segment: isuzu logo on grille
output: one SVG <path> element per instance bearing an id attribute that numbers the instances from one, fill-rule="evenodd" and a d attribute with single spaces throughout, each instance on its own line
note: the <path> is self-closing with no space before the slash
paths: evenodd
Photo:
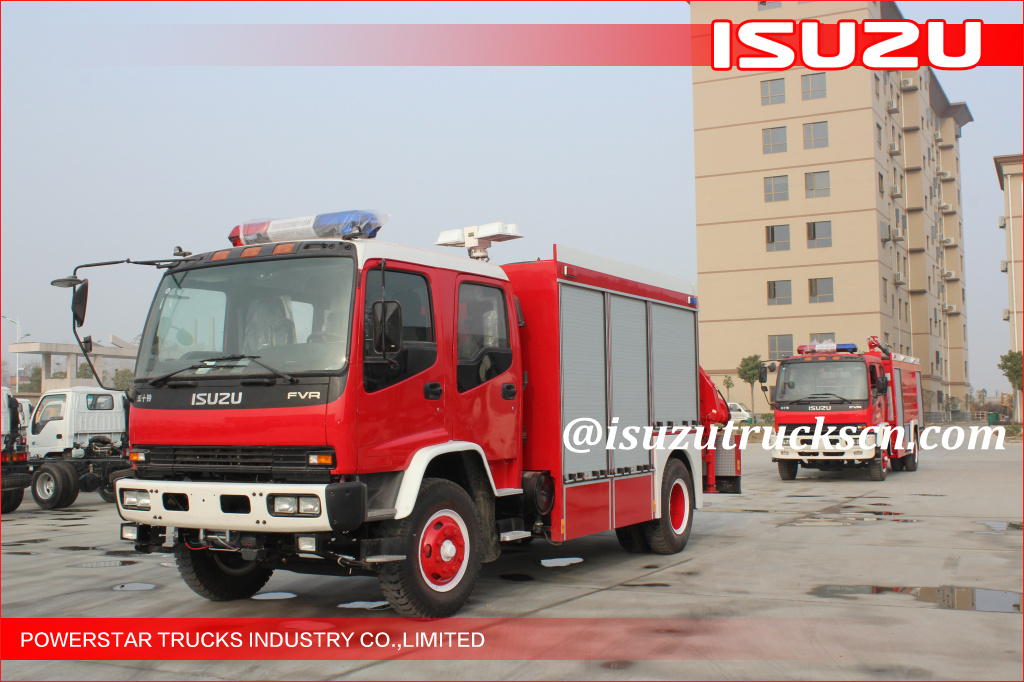
<path id="1" fill-rule="evenodd" d="M 191 399 L 191 405 L 196 406 L 231 405 L 241 404 L 242 399 L 242 392 L 220 392 L 218 393 L 193 393 Z"/>
<path id="2" fill-rule="evenodd" d="M 808 407 L 808 411 L 831 411 L 831 405 L 812 405 Z"/>

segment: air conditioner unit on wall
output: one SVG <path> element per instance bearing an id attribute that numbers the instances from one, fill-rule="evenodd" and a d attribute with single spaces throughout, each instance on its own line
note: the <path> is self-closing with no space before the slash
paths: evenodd
<path id="1" fill-rule="evenodd" d="M 903 196 L 902 192 L 899 186 L 894 185 L 890 187 L 890 196 L 895 198 L 899 198 Z"/>
<path id="2" fill-rule="evenodd" d="M 905 241 L 906 235 L 905 230 L 899 227 L 893 229 L 892 237 L 893 241 L 898 242 Z"/>
<path id="3" fill-rule="evenodd" d="M 887 223 L 880 223 L 881 239 L 882 243 L 890 241 L 892 237 L 890 225 Z"/>
<path id="4" fill-rule="evenodd" d="M 945 246 L 952 246 L 955 244 L 955 240 L 950 237 L 946 237 L 941 240 L 941 244 Z"/>
<path id="5" fill-rule="evenodd" d="M 941 142 L 942 140 L 941 132 L 937 130 L 933 132 L 933 139 L 938 142 Z"/>
<path id="6" fill-rule="evenodd" d="M 944 307 L 945 312 L 948 314 L 957 314 L 958 310 L 957 306 L 953 304 L 949 304 Z"/>
<path id="7" fill-rule="evenodd" d="M 1005 229 L 1006 227 L 1006 220 L 1005 216 L 1001 216 L 998 220 L 998 225 L 999 229 Z"/>
<path id="8" fill-rule="evenodd" d="M 1005 322 L 1010 320 L 1010 311 L 1007 309 L 1003 309 L 1002 314 L 1002 318 Z"/>
<path id="9" fill-rule="evenodd" d="M 952 178 L 950 171 L 940 170 L 937 174 L 940 179 L 947 180 Z"/>
<path id="10" fill-rule="evenodd" d="M 903 273 L 899 272 L 896 272 L 893 277 L 893 281 L 894 285 L 899 286 L 903 286 L 906 282 Z"/>
<path id="11" fill-rule="evenodd" d="M 914 80 L 911 78 L 903 78 L 901 81 L 901 87 L 905 89 L 914 87 Z"/>
<path id="12" fill-rule="evenodd" d="M 944 203 L 940 205 L 940 211 L 944 213 L 950 213 L 954 211 L 953 207 L 949 204 L 948 203 Z"/>
<path id="13" fill-rule="evenodd" d="M 899 111 L 896 100 L 890 98 L 887 102 L 887 111 L 890 113 L 895 113 Z"/>
<path id="14" fill-rule="evenodd" d="M 889 154 L 895 156 L 901 154 L 900 149 L 898 143 L 894 142 L 889 144 Z"/>
<path id="15" fill-rule="evenodd" d="M 1004 260 L 1000 262 L 1000 272 L 1005 273 L 1009 272 L 1008 271 L 1008 261 Z"/>

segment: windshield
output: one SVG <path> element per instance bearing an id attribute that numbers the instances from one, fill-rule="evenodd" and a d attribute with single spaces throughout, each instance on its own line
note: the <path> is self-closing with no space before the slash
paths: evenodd
<path id="1" fill-rule="evenodd" d="M 341 370 L 348 361 L 355 262 L 347 257 L 277 259 L 260 262 L 244 262 L 167 274 L 162 280 L 147 321 L 136 374 L 138 378 L 158 376 L 187 368 L 206 359 L 236 354 L 258 356 L 263 363 L 286 373 Z M 192 374 L 264 374 L 268 371 L 245 359 L 236 359 L 193 370 Z"/>
<path id="2" fill-rule="evenodd" d="M 868 400 L 868 379 L 865 362 L 861 361 L 840 360 L 826 361 L 813 360 L 784 363 L 779 370 L 776 398 L 777 402 L 786 402 L 819 396 L 823 401 L 841 399 L 859 401 Z"/>

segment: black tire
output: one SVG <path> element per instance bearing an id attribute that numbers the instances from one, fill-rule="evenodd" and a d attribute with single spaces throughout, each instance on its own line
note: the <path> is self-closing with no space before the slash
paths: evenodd
<path id="1" fill-rule="evenodd" d="M 652 552 L 665 555 L 678 553 L 685 547 L 691 530 L 694 508 L 694 493 L 692 479 L 689 472 L 680 460 L 672 458 L 667 462 L 663 476 L 661 488 L 661 517 L 645 523 L 644 528 L 645 537 Z"/>
<path id="2" fill-rule="evenodd" d="M 898 457 L 890 459 L 890 467 L 893 472 L 899 472 L 905 470 L 906 457 Z"/>
<path id="3" fill-rule="evenodd" d="M 799 469 L 799 460 L 778 460 L 778 470 L 781 479 L 785 481 L 793 480 L 797 477 L 797 473 Z"/>
<path id="4" fill-rule="evenodd" d="M 886 458 L 887 452 L 876 447 L 876 454 L 873 459 L 869 461 L 868 466 L 869 476 L 872 481 L 884 481 L 887 475 Z"/>
<path id="5" fill-rule="evenodd" d="M 33 499 L 40 508 L 49 510 L 59 507 L 62 500 L 70 484 L 69 477 L 66 469 L 57 462 L 43 464 L 33 475 L 31 488 Z"/>
<path id="6" fill-rule="evenodd" d="M 244 561 L 238 553 L 209 550 L 192 550 L 180 543 L 174 547 L 175 560 L 180 574 L 188 586 L 197 594 L 212 601 L 229 601 L 249 598 L 256 594 L 267 582 L 273 574 L 273 569 L 264 567 L 253 561 Z"/>
<path id="7" fill-rule="evenodd" d="M 919 451 L 917 433 L 915 432 L 912 442 L 913 446 L 913 450 L 911 454 L 906 455 L 903 459 L 904 465 L 904 470 L 908 472 L 914 472 L 918 470 L 919 466 Z"/>
<path id="8" fill-rule="evenodd" d="M 97 491 L 103 500 L 108 503 L 112 503 L 116 500 L 116 495 L 113 483 L 107 483 L 105 487 L 100 487 Z"/>
<path id="9" fill-rule="evenodd" d="M 57 508 L 67 507 L 73 504 L 80 493 L 80 483 L 78 471 L 72 463 L 65 461 L 59 461 L 54 464 L 64 468 L 67 474 L 67 479 L 68 485 L 62 498 Z"/>
<path id="10" fill-rule="evenodd" d="M 651 552 L 651 548 L 647 541 L 644 529 L 644 524 L 635 524 L 626 527 L 615 529 L 616 536 L 621 547 L 628 553 L 647 553 Z"/>
<path id="11" fill-rule="evenodd" d="M 0 504 L 0 510 L 4 515 L 12 512 L 19 508 L 23 500 L 24 492 L 22 487 L 2 492 L 2 504 Z"/>
<path id="12" fill-rule="evenodd" d="M 414 509 L 407 518 L 387 523 L 384 527 L 389 536 L 401 538 L 406 559 L 384 563 L 377 576 L 383 593 L 397 615 L 424 618 L 439 618 L 451 616 L 465 604 L 476 583 L 480 571 L 482 534 L 479 514 L 471 498 L 459 485 L 443 479 L 429 478 L 424 480 Z"/>

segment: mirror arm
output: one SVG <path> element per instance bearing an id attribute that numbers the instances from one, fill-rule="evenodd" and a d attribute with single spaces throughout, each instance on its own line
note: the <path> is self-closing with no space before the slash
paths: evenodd
<path id="1" fill-rule="evenodd" d="M 77 342 L 82 351 L 85 358 L 99 386 L 105 390 L 114 391 L 119 390 L 104 385 L 101 378 L 94 365 L 77 330 L 77 326 L 73 325 L 73 332 Z"/>

